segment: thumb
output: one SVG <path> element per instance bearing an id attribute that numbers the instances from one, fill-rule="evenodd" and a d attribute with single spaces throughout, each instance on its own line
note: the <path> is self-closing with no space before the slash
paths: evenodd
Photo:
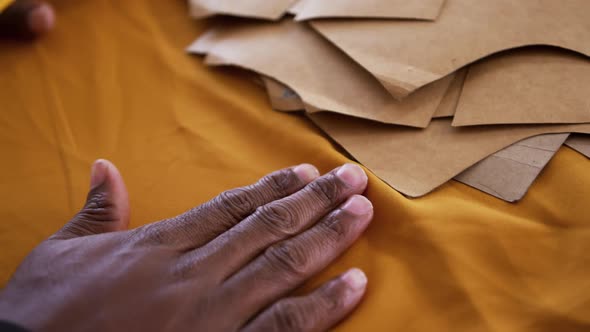
<path id="1" fill-rule="evenodd" d="M 90 190 L 85 205 L 79 213 L 59 231 L 52 238 L 66 239 L 71 238 L 110 232 L 126 230 L 129 222 L 129 203 L 127 190 L 121 175 L 116 167 L 110 161 L 99 159 L 92 165 Z"/>

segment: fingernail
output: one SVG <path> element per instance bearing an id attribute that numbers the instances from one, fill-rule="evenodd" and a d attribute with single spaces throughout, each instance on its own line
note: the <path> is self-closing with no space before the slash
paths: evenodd
<path id="1" fill-rule="evenodd" d="M 100 185 L 106 180 L 108 165 L 105 160 L 100 159 L 95 161 L 92 167 L 91 174 L 90 188 L 94 188 Z"/>
<path id="2" fill-rule="evenodd" d="M 363 271 L 357 268 L 353 268 L 345 273 L 342 278 L 348 285 L 351 289 L 357 291 L 362 290 L 366 287 L 367 283 L 367 278 Z"/>
<path id="3" fill-rule="evenodd" d="M 360 195 L 354 195 L 347 200 L 342 207 L 342 209 L 348 212 L 357 216 L 361 216 L 365 215 L 369 213 L 373 210 L 373 206 L 371 202 L 365 197 Z"/>
<path id="4" fill-rule="evenodd" d="M 53 27 L 55 20 L 55 15 L 53 9 L 47 4 L 42 4 L 33 9 L 32 9 L 28 15 L 28 24 L 30 29 L 33 33 L 40 34 L 49 31 Z"/>
<path id="5" fill-rule="evenodd" d="M 300 165 L 295 167 L 293 170 L 301 180 L 307 183 L 311 182 L 321 175 L 315 166 L 308 164 L 302 164 Z"/>
<path id="6" fill-rule="evenodd" d="M 349 186 L 352 187 L 357 187 L 363 185 L 367 180 L 367 176 L 363 170 L 358 165 L 352 164 L 346 164 L 340 167 L 336 173 L 336 176 Z"/>

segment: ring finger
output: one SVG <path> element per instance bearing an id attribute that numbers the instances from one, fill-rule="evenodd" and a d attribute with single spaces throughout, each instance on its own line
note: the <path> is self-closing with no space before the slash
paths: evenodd
<path id="1" fill-rule="evenodd" d="M 252 314 L 274 302 L 324 268 L 352 244 L 368 226 L 373 214 L 372 204 L 363 196 L 355 195 L 339 208 L 325 217 L 315 226 L 297 236 L 279 243 L 270 247 L 243 269 L 225 282 L 223 288 L 226 293 L 229 303 L 240 302 L 239 312 L 234 313 L 240 322 L 246 321 Z"/>

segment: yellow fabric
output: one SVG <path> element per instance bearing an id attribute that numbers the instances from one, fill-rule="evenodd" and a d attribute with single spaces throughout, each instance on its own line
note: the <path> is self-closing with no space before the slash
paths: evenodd
<path id="1" fill-rule="evenodd" d="M 0 176 L 0 283 L 4 283 L 26 253 L 66 222 L 84 202 L 92 160 L 103 156 L 115 162 L 122 171 L 130 191 L 133 227 L 183 212 L 229 188 L 244 185 L 277 168 L 309 161 L 325 172 L 349 160 L 305 118 L 272 111 L 263 90 L 237 71 L 205 68 L 201 59 L 185 55 L 184 49 L 205 27 L 188 19 L 184 0 L 105 0 L 83 1 L 55 0 L 59 21 L 55 32 L 33 44 L 0 44 L 0 149 L 3 153 Z M 375 220 L 360 242 L 307 286 L 306 290 L 354 265 L 366 270 L 369 278 L 368 292 L 359 309 L 338 328 L 343 331 L 574 331 L 590 328 L 590 161 L 568 148 L 563 147 L 521 203 L 509 204 L 452 181 L 424 199 L 408 200 L 371 175 L 368 194 L 375 206 Z"/>
<path id="2" fill-rule="evenodd" d="M 0 0 L 0 13 L 13 2 L 15 1 L 13 0 Z"/>

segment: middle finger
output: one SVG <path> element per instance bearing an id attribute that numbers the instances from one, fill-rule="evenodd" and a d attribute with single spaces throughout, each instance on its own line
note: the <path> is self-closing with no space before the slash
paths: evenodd
<path id="1" fill-rule="evenodd" d="M 309 227 L 352 195 L 361 193 L 365 190 L 367 183 L 367 176 L 358 165 L 346 164 L 338 168 L 314 181 L 298 192 L 287 197 L 268 204 L 260 208 L 246 219 L 215 239 L 205 246 L 191 253 L 191 259 L 196 263 L 200 262 L 207 266 L 210 273 L 215 273 L 218 280 L 224 280 L 259 254 L 262 250 L 279 241 L 297 234 Z"/>

